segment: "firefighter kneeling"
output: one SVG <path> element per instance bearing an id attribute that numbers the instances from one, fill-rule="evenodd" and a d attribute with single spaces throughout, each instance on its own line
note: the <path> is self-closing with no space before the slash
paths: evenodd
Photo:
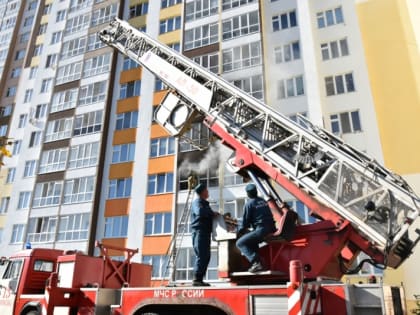
<path id="1" fill-rule="evenodd" d="M 276 231 L 275 222 L 270 209 L 266 201 L 258 196 L 257 187 L 253 184 L 248 184 L 245 189 L 248 197 L 250 198 L 244 206 L 243 220 L 238 230 L 239 235 L 246 233 L 237 240 L 236 245 L 252 266 L 247 270 L 252 273 L 258 272 L 264 270 L 258 251 L 259 247 L 259 243 L 263 242 L 264 238 L 268 235 Z M 254 228 L 251 232 L 245 233 L 250 227 Z"/>

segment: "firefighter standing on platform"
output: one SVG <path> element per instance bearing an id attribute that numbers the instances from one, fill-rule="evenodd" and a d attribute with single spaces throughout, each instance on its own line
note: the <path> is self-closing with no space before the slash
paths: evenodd
<path id="1" fill-rule="evenodd" d="M 205 184 L 199 184 L 194 189 L 199 198 L 195 199 L 192 204 L 192 218 L 191 222 L 193 247 L 196 258 L 194 266 L 194 271 L 193 286 L 209 286 L 208 283 L 203 282 L 203 277 L 205 276 L 210 259 L 210 248 L 212 227 L 213 217 L 219 214 L 212 211 L 207 200 L 209 196 L 209 192 Z"/>
<path id="2" fill-rule="evenodd" d="M 244 206 L 243 220 L 238 230 L 240 235 L 246 232 L 251 226 L 253 230 L 243 235 L 237 240 L 236 245 L 251 264 L 251 267 L 247 270 L 250 272 L 256 272 L 264 270 L 263 266 L 262 266 L 258 252 L 259 245 L 264 239 L 268 235 L 276 231 L 275 223 L 270 209 L 268 206 L 266 201 L 258 196 L 257 187 L 253 184 L 248 184 L 245 189 L 248 197 L 250 198 Z"/>

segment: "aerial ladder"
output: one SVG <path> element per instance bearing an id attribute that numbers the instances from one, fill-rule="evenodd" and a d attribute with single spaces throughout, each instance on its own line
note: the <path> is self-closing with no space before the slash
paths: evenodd
<path id="1" fill-rule="evenodd" d="M 344 274 L 357 270 L 353 265 L 360 252 L 366 253 L 370 258 L 360 263 L 358 269 L 365 261 L 381 268 L 389 267 L 396 268 L 408 258 L 420 237 L 420 231 L 412 225 L 419 215 L 420 199 L 404 180 L 364 153 L 345 143 L 341 139 L 301 117 L 298 124 L 216 75 L 199 66 L 188 58 L 132 27 L 127 22 L 116 19 L 99 34 L 102 41 L 115 48 L 147 69 L 168 86 L 169 90 L 155 114 L 155 118 L 172 136 L 181 136 L 195 122 L 202 122 L 234 153 L 228 164 L 232 170 L 254 181 L 272 209 L 279 230 L 273 235 L 274 240 L 261 249 L 263 258 L 270 270 L 278 272 L 278 278 L 287 280 L 289 276 L 288 269 L 290 260 L 301 260 L 305 278 L 312 279 L 323 277 L 338 279 Z M 316 223 L 298 226 L 295 213 L 288 208 L 278 195 L 271 181 L 278 184 L 306 205 L 313 216 L 319 219 Z M 233 268 L 227 268 L 224 276 L 231 277 Z"/>

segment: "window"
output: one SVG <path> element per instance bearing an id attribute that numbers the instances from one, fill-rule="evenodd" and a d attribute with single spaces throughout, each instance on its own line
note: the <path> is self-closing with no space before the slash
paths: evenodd
<path id="1" fill-rule="evenodd" d="M 22 34 L 21 34 L 19 39 L 19 43 L 25 43 L 25 42 L 29 41 L 30 36 L 31 32 L 27 32 Z"/>
<path id="2" fill-rule="evenodd" d="M 21 68 L 13 68 L 11 72 L 10 78 L 11 77 L 12 78 L 16 78 L 20 76 L 21 72 Z"/>
<path id="3" fill-rule="evenodd" d="M 83 214 L 75 214 L 63 216 L 60 217 L 57 236 L 57 241 L 81 240 L 87 240 L 89 235 L 90 215 L 88 212 Z"/>
<path id="4" fill-rule="evenodd" d="M 38 207 L 58 205 L 60 202 L 63 183 L 61 182 L 46 182 L 44 183 L 38 183 L 35 185 L 34 196 L 32 203 L 32 207 Z"/>
<path id="5" fill-rule="evenodd" d="M 31 67 L 30 70 L 29 79 L 31 79 L 35 78 L 35 77 L 37 73 L 38 68 L 36 65 L 35 67 Z"/>
<path id="6" fill-rule="evenodd" d="M 17 209 L 19 210 L 22 209 L 28 209 L 31 197 L 31 192 L 29 191 L 23 191 L 19 193 L 19 197 Z"/>
<path id="7" fill-rule="evenodd" d="M 36 167 L 37 161 L 35 160 L 29 160 L 31 161 L 26 161 L 25 164 L 24 172 L 23 176 L 24 178 L 29 177 L 35 176 Z"/>
<path id="8" fill-rule="evenodd" d="M 255 2 L 255 0 L 222 0 L 222 9 L 224 10 L 228 10 L 232 8 L 236 8 L 241 6 L 244 5 Z"/>
<path id="9" fill-rule="evenodd" d="M 50 13 L 52 8 L 52 5 L 50 4 L 48 4 L 44 6 L 44 9 L 43 14 L 46 15 Z"/>
<path id="10" fill-rule="evenodd" d="M 120 95 L 119 97 L 120 99 L 127 98 L 135 96 L 139 96 L 140 94 L 141 85 L 141 81 L 139 80 L 135 81 L 133 81 L 125 83 L 120 85 Z"/>
<path id="11" fill-rule="evenodd" d="M 99 111 L 89 112 L 75 117 L 73 136 L 77 136 L 82 135 L 93 133 L 101 131 L 102 125 L 102 120 L 103 112 L 104 111 L 100 110 Z"/>
<path id="12" fill-rule="evenodd" d="M 299 76 L 295 77 L 281 80 L 279 80 L 277 86 L 278 90 L 277 91 L 278 99 L 283 99 L 292 97 L 297 96 L 304 95 L 304 89 L 303 76 Z"/>
<path id="13" fill-rule="evenodd" d="M 116 122 L 116 130 L 120 130 L 130 128 L 135 128 L 137 127 L 138 117 L 138 111 L 135 111 L 131 112 L 127 112 L 119 114 L 118 114 Z"/>
<path id="14" fill-rule="evenodd" d="M 6 181 L 6 183 L 10 183 L 14 182 L 15 178 L 16 170 L 16 168 L 9 168 L 8 171 Z"/>
<path id="15" fill-rule="evenodd" d="M 178 52 L 180 52 L 180 44 L 179 42 L 177 43 L 168 44 L 168 47 Z"/>
<path id="16" fill-rule="evenodd" d="M 59 10 L 61 11 L 57 11 L 56 20 L 56 22 L 62 21 L 64 20 L 66 15 L 66 11 L 64 10 Z"/>
<path id="17" fill-rule="evenodd" d="M 331 131 L 335 134 L 342 134 L 358 132 L 362 131 L 360 118 L 358 109 L 357 111 L 345 112 L 337 114 L 331 114 L 330 117 L 331 127 Z"/>
<path id="18" fill-rule="evenodd" d="M 70 3 L 69 8 L 69 12 L 73 12 L 78 10 L 81 9 L 85 8 L 92 4 L 92 0 L 71 0 Z"/>
<path id="19" fill-rule="evenodd" d="M 43 45 L 41 43 L 40 45 L 36 45 L 34 48 L 33 56 L 40 56 L 42 53 L 43 49 Z"/>
<path id="20" fill-rule="evenodd" d="M 20 60 L 24 58 L 25 56 L 26 51 L 23 48 L 22 50 L 18 50 L 15 55 L 15 60 Z"/>
<path id="21" fill-rule="evenodd" d="M 95 142 L 93 143 L 87 143 L 74 146 L 70 147 L 70 154 L 69 158 L 68 167 L 70 169 L 87 167 L 96 165 L 98 160 L 99 148 L 99 142 Z"/>
<path id="22" fill-rule="evenodd" d="M 49 272 L 53 272 L 54 268 L 54 262 L 50 261 L 37 259 L 37 260 L 34 261 L 34 271 Z"/>
<path id="23" fill-rule="evenodd" d="M 117 145 L 113 146 L 112 161 L 112 163 L 118 163 L 132 161 L 134 160 L 135 148 L 135 143 L 131 143 L 127 144 Z"/>
<path id="24" fill-rule="evenodd" d="M 143 2 L 145 3 L 142 3 L 132 6 L 129 7 L 129 18 L 131 18 L 147 14 L 148 12 L 148 2 Z"/>
<path id="25" fill-rule="evenodd" d="M 10 86 L 12 87 L 8 87 L 6 93 L 6 97 L 12 97 L 16 95 L 16 93 L 17 87 L 15 86 Z"/>
<path id="26" fill-rule="evenodd" d="M 73 63 L 59 67 L 57 72 L 56 83 L 57 84 L 61 84 L 80 79 L 81 75 L 82 66 L 82 62 L 81 61 L 79 62 Z"/>
<path id="27" fill-rule="evenodd" d="M 322 12 L 318 12 L 317 15 L 317 20 L 318 28 L 323 28 L 337 24 L 343 23 L 344 21 L 342 9 L 341 7 L 336 7 L 338 8 L 327 10 Z"/>
<path id="28" fill-rule="evenodd" d="M 10 197 L 2 197 L 0 203 L 0 214 L 4 214 L 8 212 L 8 208 L 10 200 Z"/>
<path id="29" fill-rule="evenodd" d="M 126 198 L 131 196 L 132 178 L 123 178 L 119 179 L 109 180 L 108 197 L 109 199 L 120 198 Z"/>
<path id="30" fill-rule="evenodd" d="M 227 40 L 241 36 L 257 32 L 260 30 L 260 27 L 258 11 L 254 11 L 249 13 L 234 17 L 223 21 L 222 25 L 223 31 L 222 29 L 223 35 L 223 40 Z"/>
<path id="31" fill-rule="evenodd" d="M 52 87 L 53 79 L 51 78 L 47 78 L 49 79 L 43 79 L 42 81 L 40 93 L 46 93 L 51 91 Z"/>
<path id="32" fill-rule="evenodd" d="M 68 109 L 76 107 L 77 95 L 78 91 L 76 87 L 75 89 L 66 90 L 59 92 L 55 93 L 52 98 L 51 107 L 50 111 L 51 113 Z"/>
<path id="33" fill-rule="evenodd" d="M 6 117 L 11 115 L 14 104 L 10 104 L 5 106 L 0 106 L 0 117 Z"/>
<path id="34" fill-rule="evenodd" d="M 127 237 L 128 225 L 128 216 L 116 216 L 112 217 L 106 217 L 105 220 L 105 226 L 104 237 L 107 238 L 114 238 Z"/>
<path id="35" fill-rule="evenodd" d="M 87 39 L 84 35 L 83 37 L 78 37 L 74 39 L 70 40 L 64 42 L 63 45 L 61 52 L 61 58 L 64 59 L 75 56 L 81 54 L 83 54 L 85 51 Z"/>
<path id="36" fill-rule="evenodd" d="M 16 155 L 20 153 L 22 142 L 22 140 L 15 140 L 13 144 L 12 153 L 12 155 Z"/>
<path id="37" fill-rule="evenodd" d="M 31 108 L 30 115 L 31 118 L 40 119 L 46 116 L 47 110 L 47 108 L 48 104 L 38 104 L 35 108 L 35 110 L 32 109 L 34 108 Z"/>
<path id="38" fill-rule="evenodd" d="M 287 204 L 298 214 L 300 221 L 304 223 L 304 224 L 308 224 L 315 223 L 317 220 L 313 217 L 310 215 L 310 211 L 309 210 L 301 201 L 296 200 L 294 201 L 288 201 Z"/>
<path id="39" fill-rule="evenodd" d="M 72 34 L 87 28 L 89 25 L 90 13 L 85 13 L 87 14 L 77 16 L 69 19 L 67 20 L 64 32 L 64 35 Z M 57 15 L 57 19 L 59 18 L 58 13 L 63 11 L 58 11 Z M 64 20 L 65 12 L 64 14 L 63 18 Z"/>
<path id="40" fill-rule="evenodd" d="M 39 104 L 34 108 L 36 109 L 31 108 L 30 115 L 31 118 L 40 119 L 46 116 L 47 110 L 47 108 L 48 104 Z"/>
<path id="41" fill-rule="evenodd" d="M 2 137 L 6 135 L 7 134 L 8 126 L 9 125 L 3 124 L 5 125 L 0 125 L 0 137 Z"/>
<path id="42" fill-rule="evenodd" d="M 31 26 L 33 24 L 34 16 L 28 16 L 30 17 L 26 17 L 24 20 L 24 24 L 23 25 L 24 27 Z"/>
<path id="43" fill-rule="evenodd" d="M 339 40 L 321 44 L 321 52 L 322 58 L 323 60 L 327 60 L 341 57 L 349 55 L 349 51 L 348 47 L 347 40 L 346 38 Z"/>
<path id="44" fill-rule="evenodd" d="M 352 73 L 348 73 L 347 74 L 325 77 L 326 94 L 328 96 L 347 93 L 355 91 L 355 87 Z"/>
<path id="45" fill-rule="evenodd" d="M 13 108 L 14 104 L 10 104 L 5 106 L 0 106 L 0 117 L 6 117 L 11 115 Z"/>
<path id="46" fill-rule="evenodd" d="M 150 156 L 151 157 L 157 157 L 170 155 L 175 153 L 175 139 L 172 137 L 165 137 L 167 138 L 163 138 L 151 139 Z"/>
<path id="47" fill-rule="evenodd" d="M 219 58 L 218 53 L 213 53 L 209 54 L 199 56 L 196 56 L 192 58 L 193 61 L 199 64 L 203 67 L 209 70 L 214 73 L 218 73 L 218 68 Z"/>
<path id="48" fill-rule="evenodd" d="M 301 58 L 300 51 L 300 46 L 299 41 L 294 41 L 294 42 L 284 45 L 276 47 L 274 49 L 275 62 L 278 64 L 280 63 L 293 61 Z"/>
<path id="49" fill-rule="evenodd" d="M 28 6 L 28 11 L 30 11 L 36 9 L 38 2 L 37 0 L 33 0 L 35 1 L 31 1 Z"/>
<path id="50" fill-rule="evenodd" d="M 273 32 L 281 30 L 290 28 L 298 26 L 297 25 L 296 13 L 295 11 L 292 11 L 278 15 L 273 16 L 272 18 L 272 22 Z"/>
<path id="51" fill-rule="evenodd" d="M 42 154 L 40 163 L 39 168 L 39 172 L 40 174 L 44 173 L 60 171 L 65 169 L 66 165 L 68 150 L 67 148 L 61 148 L 63 149 L 58 149 L 46 151 L 45 150 Z"/>
<path id="52" fill-rule="evenodd" d="M 214 24 L 204 25 L 185 31 L 185 39 L 184 43 L 185 47 L 185 50 L 189 50 L 209 45 L 218 42 L 218 23 L 212 23 Z"/>
<path id="53" fill-rule="evenodd" d="M 205 17 L 219 13 L 218 12 L 218 0 L 196 0 L 185 4 L 186 8 L 186 13 L 185 17 L 187 22 Z"/>
<path id="54" fill-rule="evenodd" d="M 157 91 L 161 91 L 166 89 L 168 88 L 161 80 L 156 78 L 155 81 L 155 92 Z"/>
<path id="55" fill-rule="evenodd" d="M 96 32 L 92 34 L 91 33 L 88 37 L 87 51 L 90 51 L 94 50 L 99 49 L 106 46 L 106 44 L 100 40 Z"/>
<path id="56" fill-rule="evenodd" d="M 55 233 L 58 219 L 57 217 L 38 217 L 36 218 L 30 218 L 28 222 L 27 241 L 32 243 L 36 243 L 53 242 L 55 237 Z"/>
<path id="57" fill-rule="evenodd" d="M 171 228 L 172 214 L 171 212 L 168 212 L 164 213 L 160 213 L 146 214 L 145 223 L 145 235 L 167 234 L 171 233 Z"/>
<path id="58" fill-rule="evenodd" d="M 7 30 L 11 28 L 15 25 L 16 21 L 16 16 L 12 16 L 8 18 L 4 18 L 5 13 L 6 14 L 8 14 L 4 12 L 6 11 L 2 11 L 3 13 L 3 20 L 1 24 L 0 30 L 3 31 Z M 10 36 L 11 35 L 11 33 L 9 33 L 10 35 L 6 35 L 6 36 Z"/>
<path id="59" fill-rule="evenodd" d="M 129 57 L 124 57 L 123 64 L 123 71 L 133 69 L 139 67 L 139 65 L 133 60 Z"/>
<path id="60" fill-rule="evenodd" d="M 49 54 L 51 55 L 47 55 L 46 63 L 45 68 L 52 68 L 56 66 L 58 62 L 58 54 Z"/>
<path id="61" fill-rule="evenodd" d="M 54 44 L 55 44 L 60 42 L 62 37 L 62 31 L 57 31 L 59 32 L 54 32 L 52 33 L 51 42 L 49 43 Z"/>
<path id="62" fill-rule="evenodd" d="M 101 82 L 97 82 L 82 86 L 80 88 L 78 104 L 79 106 L 83 105 L 87 105 L 99 102 L 105 100 L 106 95 L 107 91 L 107 81 L 99 81 Z"/>
<path id="63" fill-rule="evenodd" d="M 263 94 L 263 86 L 262 77 L 261 75 L 257 75 L 255 76 L 254 76 L 243 79 L 234 80 L 233 83 L 235 86 L 240 88 L 244 91 L 250 94 L 254 97 L 258 99 L 263 99 L 264 95 Z"/>
<path id="64" fill-rule="evenodd" d="M 44 117 L 47 113 L 47 110 L 48 104 L 40 104 L 36 105 L 36 106 L 34 111 L 32 107 L 31 110 L 31 117 L 36 119 L 40 119 Z"/>
<path id="65" fill-rule="evenodd" d="M 27 119 L 28 115 L 26 114 L 21 114 L 19 117 L 18 128 L 23 128 L 25 127 L 27 123 Z"/>
<path id="66" fill-rule="evenodd" d="M 95 26 L 101 24 L 106 23 L 112 20 L 116 17 L 117 14 L 118 4 L 116 3 L 110 5 L 93 11 L 92 15 L 92 19 L 91 26 Z"/>
<path id="67" fill-rule="evenodd" d="M 168 262 L 168 256 L 160 255 L 153 255 L 151 256 L 143 256 L 142 261 L 145 265 L 146 264 L 152 265 L 152 279 L 157 279 L 168 278 L 169 276 L 169 269 L 167 268 Z"/>
<path id="68" fill-rule="evenodd" d="M 157 174 L 149 175 L 148 178 L 148 194 L 151 195 L 156 194 L 169 193 L 173 192 L 173 183 L 174 179 L 173 177 L 173 173 L 160 173 L 162 174 Z"/>
<path id="69" fill-rule="evenodd" d="M 160 34 L 163 34 L 172 31 L 180 29 L 181 25 L 181 17 L 179 16 L 175 17 L 173 17 L 165 20 L 161 20 L 160 23 Z"/>
<path id="70" fill-rule="evenodd" d="M 30 137 L 29 148 L 35 147 L 40 145 L 41 143 L 42 136 L 42 132 L 40 131 L 36 131 L 32 132 Z"/>
<path id="71" fill-rule="evenodd" d="M 193 278 L 193 268 L 195 260 L 194 252 L 192 248 L 181 248 L 178 252 L 175 271 L 175 275 L 176 279 L 181 280 L 187 280 L 191 281 Z M 218 280 L 218 272 L 217 267 L 218 269 L 217 249 L 211 249 L 211 256 L 209 264 L 206 275 L 206 280 Z"/>
<path id="72" fill-rule="evenodd" d="M 62 118 L 64 119 L 59 119 L 51 121 L 48 123 L 46 132 L 45 137 L 45 142 L 55 141 L 71 137 L 73 118 Z"/>
<path id="73" fill-rule="evenodd" d="M 107 53 L 107 54 L 102 55 L 88 59 L 85 61 L 83 73 L 83 77 L 87 77 L 96 75 L 110 71 L 111 53 Z"/>
<path id="74" fill-rule="evenodd" d="M 38 35 L 42 35 L 42 34 L 46 33 L 47 28 L 48 24 L 46 23 L 42 24 L 41 24 L 38 31 Z"/>
<path id="75" fill-rule="evenodd" d="M 25 92 L 24 99 L 24 103 L 29 103 L 31 101 L 33 93 L 33 89 L 26 89 Z"/>
<path id="76" fill-rule="evenodd" d="M 165 8 L 178 4 L 182 3 L 182 0 L 161 0 L 161 7 L 162 9 Z"/>
<path id="77" fill-rule="evenodd" d="M 86 202 L 92 201 L 93 197 L 94 187 L 94 176 L 85 177 L 77 178 L 65 181 L 64 188 L 64 204 L 68 204 Z"/>
<path id="78" fill-rule="evenodd" d="M 223 71 L 225 72 L 249 67 L 253 66 L 260 65 L 262 61 L 261 54 L 261 49 L 260 42 L 255 42 L 228 49 L 223 50 L 222 54 L 223 62 Z"/>
<path id="79" fill-rule="evenodd" d="M 14 224 L 12 228 L 12 234 L 10 242 L 11 244 L 22 243 L 24 239 L 24 235 L 25 225 L 23 224 Z M 17 276 L 16 277 L 17 279 Z"/>
<path id="80" fill-rule="evenodd" d="M 193 144 L 189 142 L 181 141 L 180 142 L 180 151 L 183 152 L 198 150 L 198 146 L 202 147 L 206 147 L 209 145 L 210 133 L 209 129 L 202 124 L 197 123 L 193 123 L 191 128 L 187 131 L 186 130 L 185 136 L 192 140 L 196 145 Z"/>

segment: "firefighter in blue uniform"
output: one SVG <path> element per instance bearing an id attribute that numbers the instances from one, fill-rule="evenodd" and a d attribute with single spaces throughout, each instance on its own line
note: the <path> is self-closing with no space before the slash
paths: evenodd
<path id="1" fill-rule="evenodd" d="M 268 235 L 276 231 L 275 222 L 270 209 L 266 201 L 258 196 L 258 193 L 255 184 L 248 184 L 245 189 L 249 199 L 244 206 L 243 220 L 238 230 L 239 235 L 244 234 L 237 240 L 236 245 L 250 263 L 251 267 L 247 270 L 252 273 L 264 270 L 258 251 L 259 245 L 264 239 Z M 249 228 L 254 229 L 250 232 L 247 232 Z"/>
<path id="2" fill-rule="evenodd" d="M 192 236 L 193 247 L 196 258 L 194 266 L 194 271 L 193 286 L 209 286 L 208 283 L 203 282 L 203 277 L 205 276 L 210 259 L 210 248 L 212 227 L 213 217 L 218 213 L 212 211 L 207 200 L 209 196 L 208 188 L 203 184 L 199 184 L 194 189 L 198 196 L 199 197 L 192 202 L 192 216 L 191 220 Z"/>

